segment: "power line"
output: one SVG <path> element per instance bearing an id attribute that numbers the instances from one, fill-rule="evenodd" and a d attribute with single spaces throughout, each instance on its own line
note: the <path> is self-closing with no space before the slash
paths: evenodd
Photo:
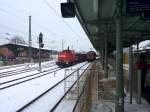
<path id="1" fill-rule="evenodd" d="M 25 36 L 29 35 L 28 34 L 28 32 L 26 32 L 13 28 L 8 27 L 0 24 L 0 28 L 3 29 L 5 29 L 13 31 L 20 33 Z M 35 35 L 31 35 L 34 36 L 35 38 Z"/>
<path id="2" fill-rule="evenodd" d="M 63 37 L 70 37 L 62 34 L 56 33 L 52 31 L 46 27 L 36 22 L 35 23 L 34 25 L 38 26 L 48 33 L 52 35 L 54 34 L 55 35 Z M 28 20 L 24 19 L 24 17 L 20 16 L 19 16 L 16 14 L 12 13 L 9 11 L 5 10 L 1 8 L 0 7 L 1 12 L 8 14 L 17 18 L 22 21 L 28 22 L 26 21 Z M 23 31 L 18 30 L 13 28 L 9 28 L 9 27 L 4 26 L 1 28 L 6 29 L 13 31 L 18 32 L 26 36 L 27 36 L 28 33 Z M 53 9 L 53 13 L 54 11 L 56 15 L 57 13 L 58 18 L 59 16 L 61 19 L 72 31 L 74 33 L 78 36 L 80 35 L 76 34 L 76 32 L 74 32 L 74 30 L 70 27 L 68 23 L 67 23 L 60 17 L 58 13 L 55 9 L 51 8 Z M 16 10 L 18 13 L 18 11 L 22 12 L 21 10 Z M 31 36 L 37 37 L 37 34 L 36 36 L 34 35 Z M 13 9 L 8 6 L 7 7 L 11 9 Z M 23 11 L 23 13 L 24 12 L 26 11 Z M 26 14 L 27 16 L 27 13 Z"/>
<path id="3" fill-rule="evenodd" d="M 0 29 L 1 28 L 9 30 L 18 32 L 25 35 L 26 34 L 28 33 L 26 32 L 24 32 L 17 29 L 6 27 L 8 26 L 0 25 Z"/>
<path id="4" fill-rule="evenodd" d="M 11 13 L 8 11 L 4 9 L 0 8 L 0 11 L 5 13 L 9 15 L 11 15 L 23 21 L 27 21 L 25 19 L 21 17 L 16 15 L 16 14 Z"/>
<path id="5" fill-rule="evenodd" d="M 66 35 L 56 33 L 50 30 L 44 26 L 36 22 L 35 25 L 43 29 L 43 30 L 45 30 L 47 33 L 51 34 L 51 35 L 54 34 L 54 35 L 58 35 L 58 36 L 67 37 Z M 24 19 L 23 17 L 19 16 L 6 10 L 4 10 L 4 9 L 0 8 L 0 11 L 12 16 L 11 15 L 25 22 L 28 20 Z M 69 37 L 69 36 L 68 37 Z"/>
<path id="6" fill-rule="evenodd" d="M 48 0 L 43 0 L 46 5 L 57 15 L 60 19 L 61 20 L 65 23 L 74 34 L 78 37 L 80 37 L 80 35 L 74 31 L 70 25 L 62 18 L 59 14 L 47 1 Z"/>
<path id="7" fill-rule="evenodd" d="M 20 14 L 24 13 L 27 17 L 28 16 L 28 12 L 27 14 L 26 11 L 22 9 L 17 9 L 17 8 L 12 6 L 9 4 L 5 3 L 1 1 L 0 0 L 0 4 L 4 4 L 1 6 L 4 6 L 10 9 L 17 10 L 15 11 L 22 13 Z"/>
<path id="8" fill-rule="evenodd" d="M 46 27 L 42 25 L 37 23 L 38 27 L 39 26 L 46 31 L 49 31 L 47 33 L 51 32 L 52 36 L 53 34 L 56 35 L 63 37 L 69 37 L 71 36 L 67 36 L 59 33 L 56 33 L 52 31 Z"/>

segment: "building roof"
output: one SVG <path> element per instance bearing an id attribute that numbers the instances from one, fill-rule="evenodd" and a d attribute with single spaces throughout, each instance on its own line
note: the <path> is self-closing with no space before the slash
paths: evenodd
<path id="1" fill-rule="evenodd" d="M 108 40 L 108 47 L 109 51 L 112 51 L 116 49 L 116 43 L 115 45 L 116 39 L 116 21 L 115 23 L 116 11 L 117 7 L 116 6 L 116 0 L 75 0 L 76 12 L 77 17 L 79 21 L 87 35 L 94 47 L 98 50 L 101 48 L 101 44 L 102 44 L 105 42 L 103 41 L 107 36 Z M 139 17 L 141 16 L 132 16 L 126 15 L 125 11 L 124 9 L 126 8 L 124 3 L 122 10 L 123 12 L 122 33 L 123 47 L 128 47 L 132 45 L 140 42 L 146 40 L 150 39 L 150 21 L 148 20 L 143 20 Z"/>

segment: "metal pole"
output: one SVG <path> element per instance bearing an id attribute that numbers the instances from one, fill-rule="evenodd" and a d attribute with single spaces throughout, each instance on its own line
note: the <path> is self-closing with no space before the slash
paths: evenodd
<path id="1" fill-rule="evenodd" d="M 104 45 L 102 43 L 102 68 L 104 71 Z M 101 41 L 104 42 L 104 40 Z"/>
<path id="2" fill-rule="evenodd" d="M 138 69 L 137 72 L 137 103 L 140 104 L 141 104 L 141 70 Z M 137 57 L 139 61 L 140 56 L 138 55 L 140 55 L 139 52 L 139 44 L 138 42 L 137 47 L 138 57 Z"/>
<path id="3" fill-rule="evenodd" d="M 116 18 L 116 98 L 115 111 L 118 112 L 124 112 L 124 86 L 123 71 L 123 55 L 122 40 L 122 31 L 121 33 L 122 27 L 122 7 L 123 3 L 122 5 L 122 0 L 117 0 L 116 9 L 116 15 L 117 13 Z"/>
<path id="4" fill-rule="evenodd" d="M 132 47 L 133 46 L 129 47 L 129 84 L 130 88 L 129 86 L 130 92 L 130 104 L 132 104 L 132 100 L 133 90 L 133 66 L 132 68 L 133 64 L 133 58 L 132 51 Z"/>
<path id="5" fill-rule="evenodd" d="M 28 48 L 29 52 L 29 57 L 31 63 L 32 61 L 32 48 L 31 50 L 32 45 L 31 32 L 31 16 L 29 16 L 29 50 Z"/>
<path id="6" fill-rule="evenodd" d="M 107 40 L 107 34 L 105 38 L 104 37 L 105 50 L 105 56 L 104 60 L 105 58 L 104 63 L 105 61 L 104 65 L 105 77 L 106 78 L 108 78 L 108 65 L 107 52 L 108 47 Z M 107 33 L 107 32 L 106 31 L 106 33 Z"/>
<path id="7" fill-rule="evenodd" d="M 100 56 L 100 60 L 102 67 L 103 70 L 103 49 L 101 44 L 101 48 L 100 52 L 101 52 Z"/>
<path id="8" fill-rule="evenodd" d="M 77 99 L 79 99 L 80 93 L 80 83 L 79 79 L 80 79 L 79 73 L 79 69 L 78 67 L 77 74 Z M 80 100 L 79 102 L 78 111 L 80 112 Z"/>
<path id="9" fill-rule="evenodd" d="M 41 45 L 40 44 L 42 43 L 39 43 L 39 70 L 41 73 Z"/>

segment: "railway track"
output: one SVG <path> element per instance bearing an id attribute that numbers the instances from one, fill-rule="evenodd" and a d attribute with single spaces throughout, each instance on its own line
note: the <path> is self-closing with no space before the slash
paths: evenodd
<path id="1" fill-rule="evenodd" d="M 4 82 L 0 83 L 0 90 L 3 90 L 7 88 L 21 84 L 25 82 L 30 81 L 34 79 L 36 79 L 49 74 L 60 70 L 62 69 L 58 67 L 54 68 L 53 68 L 49 70 L 48 70 L 38 73 L 37 73 L 30 75 L 19 78 L 18 78 Z"/>
<path id="2" fill-rule="evenodd" d="M 48 89 L 32 100 L 17 110 L 16 112 L 20 112 L 31 106 L 31 105 L 37 101 L 49 92 L 55 88 L 62 83 L 68 78 L 72 76 L 74 73 L 78 71 L 78 69 L 80 69 L 84 66 L 88 64 L 87 63 L 81 66 L 81 67 L 71 73 L 67 76 L 59 81 Z M 75 82 L 76 84 L 76 81 Z M 74 85 L 74 84 L 73 83 L 73 85 Z M 72 86 L 71 85 L 71 87 L 72 87 Z M 65 94 L 66 94 L 66 93 L 65 92 Z M 61 99 L 62 99 L 62 98 L 61 97 Z"/>
<path id="3" fill-rule="evenodd" d="M 22 66 L 28 65 L 30 63 L 26 63 L 24 64 L 20 64 L 8 66 L 1 66 L 0 69 L 1 70 L 12 68 L 16 68 Z"/>
<path id="4" fill-rule="evenodd" d="M 31 71 L 38 70 L 39 67 L 35 67 L 29 68 L 31 67 L 28 68 L 26 67 L 24 68 L 11 71 L 13 70 L 9 71 L 3 72 L 0 73 L 0 78 L 2 78 L 10 76 L 18 75 L 22 73 L 30 72 Z M 50 64 L 52 65 L 43 65 L 42 68 L 48 68 L 53 66 L 55 65 Z"/>
<path id="5" fill-rule="evenodd" d="M 85 72 L 88 68 L 86 68 L 83 72 L 78 78 L 68 89 L 60 99 L 60 101 L 59 99 L 55 105 L 54 105 L 52 109 L 49 110 L 49 112 L 54 112 L 56 109 L 67 95 L 75 85 L 75 84 L 79 83 L 78 82 L 81 78 Z"/>
<path id="6" fill-rule="evenodd" d="M 20 64 L 19 65 L 11 65 L 11 66 L 6 66 L 6 67 L 4 66 L 4 67 L 0 67 L 0 71 L 2 70 L 7 70 L 8 71 L 0 72 L 0 74 L 7 73 L 7 72 L 12 72 L 17 70 L 20 70 L 20 69 L 25 69 L 25 68 L 30 66 L 30 63 Z M 54 66 L 55 62 L 48 63 L 47 65 L 50 65 L 53 64 Z M 23 67 L 23 68 L 20 68 L 20 67 Z M 16 68 L 16 69 L 13 69 L 13 68 Z M 9 70 L 9 69 L 12 69 L 12 70 Z M 19 68 L 18 67 L 19 67 Z"/>

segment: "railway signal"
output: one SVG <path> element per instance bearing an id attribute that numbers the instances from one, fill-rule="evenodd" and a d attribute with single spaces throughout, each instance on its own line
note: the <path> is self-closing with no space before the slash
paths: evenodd
<path id="1" fill-rule="evenodd" d="M 41 32 L 39 35 L 39 44 L 42 43 L 43 43 L 43 34 Z"/>
<path id="2" fill-rule="evenodd" d="M 41 32 L 39 35 L 39 70 L 41 73 L 41 47 L 42 49 L 44 45 L 43 42 L 43 34 Z"/>

